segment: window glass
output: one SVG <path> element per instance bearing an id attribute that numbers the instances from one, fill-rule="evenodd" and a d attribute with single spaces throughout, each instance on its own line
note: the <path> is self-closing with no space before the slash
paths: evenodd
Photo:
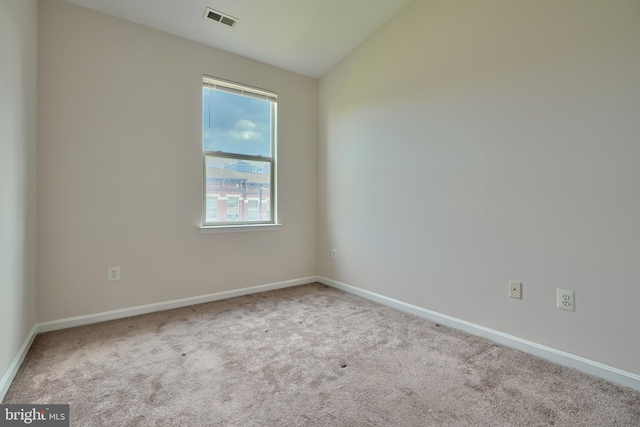
<path id="1" fill-rule="evenodd" d="M 204 225 L 214 225 L 254 223 L 276 223 L 273 215 L 275 204 L 273 190 L 275 179 L 275 151 L 276 95 L 270 92 L 243 86 L 238 84 L 205 77 L 203 81 L 203 146 L 205 185 L 205 200 Z"/>
<path id="2" fill-rule="evenodd" d="M 205 87 L 204 92 L 204 149 L 208 151 L 220 151 L 233 153 L 267 157 L 271 157 L 271 102 L 264 100 L 228 93 Z"/>
<path id="3" fill-rule="evenodd" d="M 227 218 L 230 220 L 237 220 L 239 217 L 239 197 L 237 196 L 228 196 L 227 214 Z"/>
<path id="4" fill-rule="evenodd" d="M 218 218 L 218 197 L 213 195 L 208 194 L 206 198 L 206 222 L 216 221 Z"/>

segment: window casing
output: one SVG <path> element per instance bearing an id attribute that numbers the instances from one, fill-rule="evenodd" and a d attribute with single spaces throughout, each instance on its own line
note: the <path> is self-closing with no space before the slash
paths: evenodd
<path id="1" fill-rule="evenodd" d="M 275 93 L 215 78 L 203 76 L 203 164 L 204 170 L 203 227 L 276 224 L 276 129 L 277 97 Z"/>

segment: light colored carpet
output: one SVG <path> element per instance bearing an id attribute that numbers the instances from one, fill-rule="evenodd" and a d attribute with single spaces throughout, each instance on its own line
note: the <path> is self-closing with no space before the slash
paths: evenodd
<path id="1" fill-rule="evenodd" d="M 3 403 L 70 403 L 73 426 L 436 426 L 516 426 L 521 425 L 640 426 L 640 393 L 437 324 L 319 284 L 302 286 L 38 335 Z"/>

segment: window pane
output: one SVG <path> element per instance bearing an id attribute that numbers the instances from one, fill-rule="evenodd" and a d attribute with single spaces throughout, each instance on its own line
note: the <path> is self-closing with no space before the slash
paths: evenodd
<path id="1" fill-rule="evenodd" d="M 272 109 L 272 104 L 268 101 L 234 94 L 215 90 L 207 87 L 203 87 L 203 142 L 205 151 L 220 151 L 237 154 L 271 157 Z"/>
<path id="2" fill-rule="evenodd" d="M 218 220 L 218 197 L 213 195 L 207 194 L 206 201 L 206 222 L 212 222 Z"/>
<path id="3" fill-rule="evenodd" d="M 256 198 L 250 198 L 252 199 L 247 199 L 248 211 L 248 220 L 251 221 L 255 221 L 259 220 L 259 200 Z"/>
<path id="4" fill-rule="evenodd" d="M 235 221 L 239 219 L 239 196 L 228 196 L 227 213 L 227 219 L 230 221 Z"/>
<path id="5" fill-rule="evenodd" d="M 246 161 L 238 159 L 224 158 L 212 156 L 206 156 L 206 188 L 207 200 L 214 195 L 218 197 L 218 204 L 217 219 L 210 222 L 257 222 L 271 221 L 271 210 L 270 206 L 271 196 L 271 162 Z M 207 213 L 207 220 L 209 223 L 209 217 Z"/>

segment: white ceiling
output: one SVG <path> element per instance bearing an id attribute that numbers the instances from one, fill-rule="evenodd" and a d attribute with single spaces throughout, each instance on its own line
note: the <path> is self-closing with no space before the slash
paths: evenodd
<path id="1" fill-rule="evenodd" d="M 65 0 L 72 3 L 244 56 L 309 76 L 319 78 L 348 54 L 407 4 L 411 0 Z M 233 28 L 202 17 L 207 6 L 239 19 Z"/>

